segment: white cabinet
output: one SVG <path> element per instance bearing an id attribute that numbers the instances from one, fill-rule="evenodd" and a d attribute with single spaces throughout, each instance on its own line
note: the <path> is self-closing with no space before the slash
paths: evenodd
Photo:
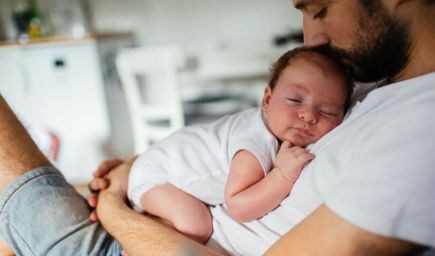
<path id="1" fill-rule="evenodd" d="M 112 133 L 108 110 L 105 84 L 101 65 L 97 40 L 82 40 L 69 42 L 0 47 L 0 91 L 25 125 L 33 127 L 42 127 L 56 133 L 60 140 L 60 147 L 57 165 L 69 181 L 76 183 L 87 182 L 91 177 L 91 173 L 101 161 L 107 158 Z"/>

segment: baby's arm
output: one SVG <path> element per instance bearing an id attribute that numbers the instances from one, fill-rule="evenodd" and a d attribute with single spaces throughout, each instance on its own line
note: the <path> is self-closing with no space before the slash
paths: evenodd
<path id="1" fill-rule="evenodd" d="M 229 175 L 225 190 L 225 201 L 227 205 L 229 213 L 234 219 L 240 222 L 248 222 L 263 216 L 278 206 L 281 202 L 290 192 L 294 183 L 298 178 L 305 163 L 313 159 L 314 155 L 307 152 L 303 148 L 295 147 L 288 142 L 283 142 L 277 156 L 275 167 L 264 178 L 264 173 L 259 161 L 253 154 L 246 150 L 242 150 L 236 153 L 231 162 Z"/>

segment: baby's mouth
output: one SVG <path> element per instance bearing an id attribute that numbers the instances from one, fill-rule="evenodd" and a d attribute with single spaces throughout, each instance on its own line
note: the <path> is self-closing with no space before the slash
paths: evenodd
<path id="1" fill-rule="evenodd" d="M 297 130 L 301 133 L 307 136 L 312 137 L 315 135 L 308 130 L 309 129 L 301 128 L 294 128 Z"/>

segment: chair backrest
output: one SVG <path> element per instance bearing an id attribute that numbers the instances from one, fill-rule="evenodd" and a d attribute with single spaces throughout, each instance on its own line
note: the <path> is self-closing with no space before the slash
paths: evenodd
<path id="1" fill-rule="evenodd" d="M 184 117 L 180 89 L 178 71 L 185 63 L 185 57 L 181 48 L 173 45 L 165 45 L 167 46 L 149 47 L 139 47 L 128 49 L 121 51 L 116 60 L 116 64 L 127 101 L 132 126 L 134 143 L 135 153 L 141 153 L 154 141 L 161 139 L 175 130 L 184 126 Z"/>

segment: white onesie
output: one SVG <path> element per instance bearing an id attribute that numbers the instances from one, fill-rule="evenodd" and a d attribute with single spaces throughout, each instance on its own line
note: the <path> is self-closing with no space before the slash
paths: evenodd
<path id="1" fill-rule="evenodd" d="M 247 150 L 254 154 L 261 164 L 265 174 L 272 169 L 278 149 L 278 141 L 267 128 L 260 108 L 252 108 L 222 118 L 212 123 L 194 125 L 181 129 L 155 144 L 140 156 L 134 163 L 131 170 L 128 183 L 128 196 L 135 210 L 143 211 L 139 200 L 143 194 L 157 185 L 170 183 L 182 190 L 196 197 L 207 204 L 214 205 L 224 203 L 224 190 L 232 158 L 239 150 Z"/>

